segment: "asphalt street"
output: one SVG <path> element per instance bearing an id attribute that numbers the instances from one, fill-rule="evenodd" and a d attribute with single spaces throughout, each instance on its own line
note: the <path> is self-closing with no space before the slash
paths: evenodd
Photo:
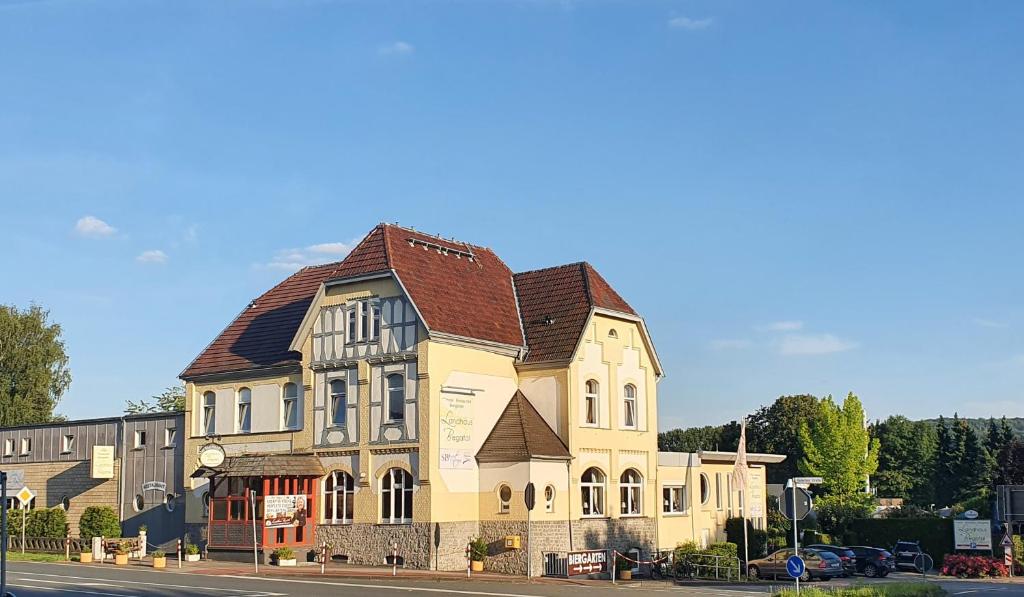
<path id="1" fill-rule="evenodd" d="M 378 580 L 326 578 L 312 575 L 299 578 L 275 576 L 215 575 L 106 566 L 87 566 L 67 564 L 10 563 L 8 573 L 8 590 L 18 597 L 68 597 L 72 595 L 87 597 L 356 597 L 434 596 L 439 595 L 501 597 L 598 597 L 606 595 L 620 595 L 624 592 L 725 597 L 764 596 L 774 588 L 788 583 L 733 585 L 674 585 L 662 582 L 597 583 L 587 585 L 481 581 L 445 581 L 405 578 Z M 1001 597 L 1024 597 L 1024 584 L 947 580 L 937 581 L 953 596 L 997 595 Z M 910 575 L 894 575 L 891 580 L 911 580 Z M 821 587 L 848 583 L 813 583 Z"/>

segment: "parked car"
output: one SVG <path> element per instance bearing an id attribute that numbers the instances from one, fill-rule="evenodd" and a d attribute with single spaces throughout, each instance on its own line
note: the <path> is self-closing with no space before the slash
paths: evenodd
<path id="1" fill-rule="evenodd" d="M 843 568 L 843 572 L 842 576 L 846 577 L 850 576 L 856 572 L 856 557 L 853 551 L 846 547 L 821 544 L 813 544 L 806 547 L 822 551 L 827 551 L 832 553 L 839 557 Z"/>
<path id="2" fill-rule="evenodd" d="M 893 557 L 891 553 L 885 549 L 863 546 L 852 546 L 848 548 L 855 554 L 855 572 L 863 574 L 867 577 L 873 578 L 886 576 L 894 569 L 895 565 Z"/>
<path id="3" fill-rule="evenodd" d="M 802 548 L 799 553 L 805 564 L 805 574 L 799 578 L 806 583 L 812 579 L 827 580 L 843 575 L 842 561 L 834 553 L 807 548 Z M 790 578 L 786 566 L 787 559 L 795 553 L 792 548 L 778 550 L 764 558 L 750 561 L 748 565 L 748 575 L 752 578 Z"/>
<path id="4" fill-rule="evenodd" d="M 897 542 L 892 551 L 895 556 L 895 567 L 903 569 L 916 570 L 915 560 L 919 554 L 924 553 L 918 541 L 911 541 L 901 540 Z"/>

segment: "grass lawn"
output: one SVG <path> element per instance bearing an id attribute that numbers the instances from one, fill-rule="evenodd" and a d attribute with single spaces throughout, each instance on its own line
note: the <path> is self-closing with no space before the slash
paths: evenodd
<path id="1" fill-rule="evenodd" d="M 830 589 L 811 588 L 801 589 L 801 597 L 938 597 L 948 595 L 941 587 L 928 583 L 900 582 L 898 583 L 875 583 Z M 777 597 L 796 597 L 795 590 L 788 589 L 774 594 Z"/>
<path id="2" fill-rule="evenodd" d="M 32 553 L 28 552 L 23 554 L 19 551 L 8 551 L 7 558 L 9 562 L 62 562 L 66 560 L 63 554 Z M 77 555 L 72 555 L 72 560 L 77 562 Z"/>

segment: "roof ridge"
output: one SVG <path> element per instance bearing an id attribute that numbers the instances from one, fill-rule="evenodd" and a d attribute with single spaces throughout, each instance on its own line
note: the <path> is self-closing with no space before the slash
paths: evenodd
<path id="1" fill-rule="evenodd" d="M 495 254 L 493 250 L 489 247 L 481 245 L 477 245 L 455 238 L 447 238 L 438 234 L 434 234 L 394 223 L 383 222 L 380 225 L 386 228 L 393 228 L 416 234 L 422 235 L 434 239 L 444 242 L 455 244 L 459 244 L 476 249 L 483 249 Z"/>
<path id="2" fill-rule="evenodd" d="M 589 263 L 585 261 L 577 261 L 568 263 L 551 266 L 518 272 L 514 272 L 514 275 L 522 275 L 557 269 L 576 267 Z"/>
<path id="3" fill-rule="evenodd" d="M 581 261 L 578 264 L 584 287 L 584 294 L 590 308 L 594 308 L 595 302 L 593 296 L 588 273 L 587 269 L 588 263 Z"/>
<path id="4" fill-rule="evenodd" d="M 383 235 L 386 224 L 380 223 L 369 230 L 364 236 L 348 253 L 345 258 L 337 262 L 334 270 L 329 274 L 328 278 L 333 278 L 337 272 L 338 269 L 344 264 L 347 259 L 358 251 L 368 240 L 379 227 L 381 229 Z M 385 239 L 385 246 L 386 244 L 386 237 Z"/>

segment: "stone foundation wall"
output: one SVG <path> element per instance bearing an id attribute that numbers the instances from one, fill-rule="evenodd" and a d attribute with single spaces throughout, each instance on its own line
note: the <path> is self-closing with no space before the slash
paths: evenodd
<path id="1" fill-rule="evenodd" d="M 613 549 L 623 553 L 635 548 L 640 550 L 641 559 L 649 559 L 657 550 L 656 534 L 657 530 L 656 519 L 648 517 L 604 519 L 581 519 L 572 522 L 572 542 L 574 550 L 597 549 Z"/>
<path id="2" fill-rule="evenodd" d="M 466 544 L 479 533 L 479 523 L 475 521 L 440 523 L 418 523 L 399 525 L 358 523 L 343 525 L 317 525 L 316 544 L 328 543 L 333 546 L 332 554 L 347 557 L 349 563 L 362 565 L 389 566 L 394 543 L 398 543 L 399 563 L 408 568 L 456 571 L 466 569 Z M 440 542 L 434 548 L 435 538 Z"/>
<path id="3" fill-rule="evenodd" d="M 527 570 L 526 555 L 529 549 L 527 538 L 527 522 L 518 520 L 491 520 L 480 522 L 480 535 L 488 544 L 488 555 L 484 563 L 485 570 L 499 573 L 519 575 L 525 575 Z M 509 535 L 519 535 L 521 539 L 521 549 L 505 549 L 505 537 Z"/>

